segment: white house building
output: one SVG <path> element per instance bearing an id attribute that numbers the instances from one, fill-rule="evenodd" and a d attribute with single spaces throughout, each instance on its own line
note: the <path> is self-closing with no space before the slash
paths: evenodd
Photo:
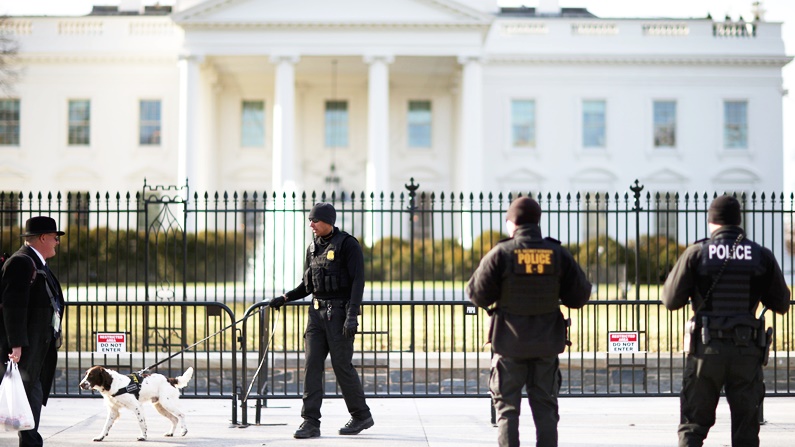
<path id="1" fill-rule="evenodd" d="M 187 179 L 192 191 L 400 191 L 412 176 L 423 190 L 467 192 L 625 191 L 636 178 L 650 191 L 781 191 L 783 187 L 782 68 L 792 59 L 785 54 L 780 23 L 726 21 L 722 18 L 683 19 L 615 19 L 595 17 L 584 9 L 560 8 L 555 0 L 542 0 L 537 8 L 499 8 L 495 0 L 180 0 L 172 7 L 142 7 L 140 1 L 125 1 L 118 7 L 96 7 L 90 15 L 79 17 L 12 17 L 2 29 L 18 41 L 19 80 L 0 102 L 0 191 L 137 191 L 145 178 L 149 184 L 184 184 Z"/>

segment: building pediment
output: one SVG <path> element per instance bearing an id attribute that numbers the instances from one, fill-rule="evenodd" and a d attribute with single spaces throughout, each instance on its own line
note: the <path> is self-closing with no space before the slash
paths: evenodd
<path id="1" fill-rule="evenodd" d="M 712 179 L 714 183 L 723 185 L 726 184 L 752 184 L 758 182 L 760 178 L 757 174 L 746 168 L 738 167 L 734 168 L 725 169 L 717 173 Z"/>
<path id="2" fill-rule="evenodd" d="M 338 1 L 318 0 L 207 0 L 172 15 L 173 20 L 182 27 L 293 26 L 479 26 L 488 25 L 493 17 L 451 0 L 391 0 L 387 2 L 375 0 L 342 0 Z"/>
<path id="3" fill-rule="evenodd" d="M 665 168 L 654 172 L 643 178 L 644 181 L 652 183 L 673 184 L 684 184 L 688 179 L 683 175 L 678 172 L 668 168 Z"/>

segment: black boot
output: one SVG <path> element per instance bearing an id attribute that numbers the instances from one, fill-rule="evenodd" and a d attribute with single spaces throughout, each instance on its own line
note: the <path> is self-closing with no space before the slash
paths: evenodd
<path id="1" fill-rule="evenodd" d="M 320 437 L 320 430 L 318 426 L 309 421 L 305 420 L 300 426 L 298 430 L 294 434 L 294 438 L 302 439 L 309 438 Z"/>
<path id="2" fill-rule="evenodd" d="M 339 429 L 339 435 L 355 435 L 359 433 L 363 430 L 367 429 L 373 426 L 374 422 L 372 416 L 365 419 L 358 419 L 352 417 L 345 426 Z"/>

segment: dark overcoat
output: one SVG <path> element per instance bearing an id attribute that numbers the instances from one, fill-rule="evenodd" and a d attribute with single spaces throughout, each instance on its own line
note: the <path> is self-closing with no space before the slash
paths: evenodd
<path id="1" fill-rule="evenodd" d="M 0 309 L 0 381 L 6 369 L 5 362 L 12 348 L 18 346 L 22 347 L 22 354 L 18 364 L 24 383 L 41 382 L 43 394 L 43 404 L 47 403 L 56 368 L 57 358 L 57 349 L 52 324 L 54 311 L 50 296 L 46 290 L 47 275 L 36 274 L 31 284 L 35 271 L 44 267 L 39 257 L 31 247 L 23 246 L 3 264 L 0 286 L 2 305 Z M 60 284 L 55 276 L 50 274 L 50 286 L 63 317 L 64 300 Z"/>

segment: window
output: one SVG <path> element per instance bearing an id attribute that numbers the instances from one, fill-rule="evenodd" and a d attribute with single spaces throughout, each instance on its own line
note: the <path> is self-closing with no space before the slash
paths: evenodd
<path id="1" fill-rule="evenodd" d="M 671 148 L 676 146 L 676 101 L 655 101 L 653 105 L 654 148 Z"/>
<path id="2" fill-rule="evenodd" d="M 84 145 L 86 146 L 90 144 L 90 100 L 69 100 L 68 107 L 68 145 Z"/>
<path id="3" fill-rule="evenodd" d="M 748 101 L 724 101 L 724 148 L 729 149 L 745 149 L 748 147 L 747 136 L 748 129 L 747 110 Z"/>
<path id="4" fill-rule="evenodd" d="M 347 101 L 334 100 L 326 101 L 325 108 L 325 145 L 327 148 L 348 147 L 348 123 L 349 119 L 348 112 L 348 105 Z"/>
<path id="5" fill-rule="evenodd" d="M 408 145 L 412 148 L 431 148 L 431 129 L 432 123 L 431 102 L 426 100 L 417 100 L 415 101 L 409 101 L 408 120 Z"/>
<path id="6" fill-rule="evenodd" d="M 606 102 L 603 100 L 584 100 L 582 106 L 582 123 L 583 127 L 582 131 L 583 143 L 583 147 L 588 148 L 604 148 L 606 145 Z"/>
<path id="7" fill-rule="evenodd" d="M 20 122 L 20 103 L 19 99 L 5 99 L 0 101 L 0 145 L 7 146 L 19 146 Z"/>
<path id="8" fill-rule="evenodd" d="M 535 123 L 536 117 L 535 100 L 513 100 L 511 104 L 512 140 L 512 146 L 520 148 L 532 148 L 536 147 Z"/>
<path id="9" fill-rule="evenodd" d="M 244 147 L 264 147 L 265 143 L 265 105 L 264 101 L 242 101 L 241 130 L 241 145 Z"/>
<path id="10" fill-rule="evenodd" d="M 161 100 L 140 100 L 139 123 L 139 145 L 148 145 L 159 146 L 161 143 Z"/>

